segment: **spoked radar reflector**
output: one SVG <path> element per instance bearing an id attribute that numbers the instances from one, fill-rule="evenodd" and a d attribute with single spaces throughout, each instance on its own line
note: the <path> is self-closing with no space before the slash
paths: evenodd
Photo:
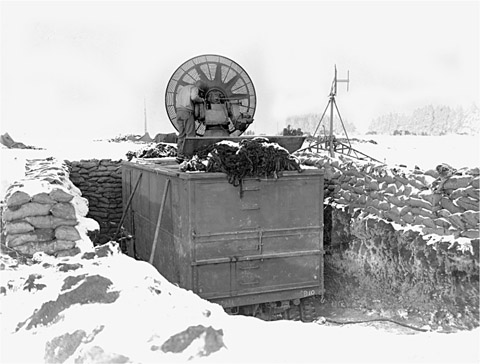
<path id="1" fill-rule="evenodd" d="M 206 101 L 206 117 L 204 121 L 208 130 L 220 130 L 233 135 L 241 135 L 253 120 L 256 106 L 256 96 L 254 86 L 251 79 L 243 68 L 231 59 L 217 55 L 200 55 L 185 62 L 174 72 L 167 85 L 165 99 L 166 108 L 169 119 L 178 132 L 178 128 L 176 109 L 176 94 L 184 86 L 194 84 L 198 80 L 202 80 L 206 83 L 207 87 L 204 97 Z M 234 132 L 231 124 L 235 125 Z M 231 120 L 234 123 L 228 124 Z"/>

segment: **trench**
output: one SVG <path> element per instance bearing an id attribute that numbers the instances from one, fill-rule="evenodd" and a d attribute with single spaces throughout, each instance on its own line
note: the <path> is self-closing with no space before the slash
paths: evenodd
<path id="1" fill-rule="evenodd" d="M 315 297 L 317 316 L 336 314 L 345 317 L 345 311 L 357 318 L 379 318 L 413 322 L 418 326 L 428 325 L 433 328 L 458 329 L 471 329 L 479 326 L 478 261 L 478 240 L 473 242 L 477 249 L 472 256 L 449 248 L 439 243 L 434 249 L 426 244 L 417 232 L 398 232 L 387 222 L 358 215 L 346 207 L 342 208 L 326 203 L 324 207 L 324 279 L 326 292 L 324 297 Z M 89 201 L 89 217 L 97 221 L 101 229 L 90 237 L 96 246 L 115 239 L 119 240 L 123 236 L 116 236 L 123 210 L 120 160 L 85 160 L 69 162 L 71 181 L 82 191 L 82 195 Z"/>

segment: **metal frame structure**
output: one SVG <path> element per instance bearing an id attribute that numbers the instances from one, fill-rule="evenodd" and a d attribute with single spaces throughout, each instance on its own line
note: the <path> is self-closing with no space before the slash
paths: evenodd
<path id="1" fill-rule="evenodd" d="M 347 71 L 347 79 L 337 79 L 337 69 L 335 64 L 334 71 L 334 78 L 332 82 L 328 103 L 312 136 L 315 137 L 327 111 L 330 110 L 330 127 L 329 134 L 327 139 L 323 139 L 319 136 L 317 137 L 317 141 L 308 147 L 301 150 L 312 150 L 313 148 L 325 150 L 328 150 L 331 157 L 335 157 L 335 152 L 354 157 L 358 159 L 362 159 L 367 158 L 376 162 L 382 163 L 381 162 L 353 148 L 351 144 L 339 110 L 335 98 L 337 94 L 337 83 L 347 83 L 347 92 L 349 89 L 349 71 Z M 337 140 L 333 132 L 334 108 L 335 109 L 343 129 L 345 133 L 347 144 Z M 322 147 L 324 143 L 326 147 Z"/>

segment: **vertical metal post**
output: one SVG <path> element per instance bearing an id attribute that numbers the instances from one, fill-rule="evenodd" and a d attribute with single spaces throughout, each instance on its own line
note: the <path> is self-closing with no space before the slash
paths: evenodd
<path id="1" fill-rule="evenodd" d="M 330 156 L 333 157 L 334 157 L 333 145 L 333 111 L 334 95 L 331 95 L 330 98 L 330 127 L 329 144 L 329 148 Z"/>

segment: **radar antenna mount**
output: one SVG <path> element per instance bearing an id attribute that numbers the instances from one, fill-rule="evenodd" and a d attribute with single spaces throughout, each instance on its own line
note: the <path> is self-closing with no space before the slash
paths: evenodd
<path id="1" fill-rule="evenodd" d="M 327 150 L 331 157 L 335 157 L 336 152 L 357 158 L 362 160 L 367 158 L 373 161 L 381 163 L 381 162 L 353 148 L 341 116 L 336 102 L 337 88 L 337 83 L 347 83 L 347 91 L 348 93 L 350 80 L 349 77 L 349 71 L 347 71 L 347 78 L 343 79 L 339 79 L 337 76 L 337 68 L 335 64 L 334 69 L 334 76 L 331 87 L 327 105 L 319 121 L 312 136 L 316 141 L 303 150 L 312 150 L 315 146 L 318 153 L 319 149 Z M 334 119 L 334 108 L 335 110 L 346 137 L 346 144 L 335 138 L 333 125 Z M 329 135 L 322 139 L 320 135 L 316 136 L 322 122 L 328 110 L 329 110 L 330 125 L 329 130 Z M 323 126 L 325 135 L 325 126 Z"/>
<path id="2" fill-rule="evenodd" d="M 341 123 L 343 129 L 345 133 L 349 147 L 351 148 L 351 146 L 349 138 L 342 119 L 335 99 L 337 92 L 337 83 L 347 83 L 347 93 L 349 89 L 349 71 L 347 71 L 347 79 L 338 79 L 337 74 L 337 68 L 335 64 L 334 69 L 334 78 L 332 82 L 329 98 L 327 105 L 313 134 L 314 138 L 322 122 L 327 110 L 330 110 L 330 127 L 328 139 L 327 141 L 328 145 L 328 150 L 331 157 L 335 157 L 335 150 L 334 146 L 335 138 L 333 130 L 334 112 L 334 107 Z"/>

